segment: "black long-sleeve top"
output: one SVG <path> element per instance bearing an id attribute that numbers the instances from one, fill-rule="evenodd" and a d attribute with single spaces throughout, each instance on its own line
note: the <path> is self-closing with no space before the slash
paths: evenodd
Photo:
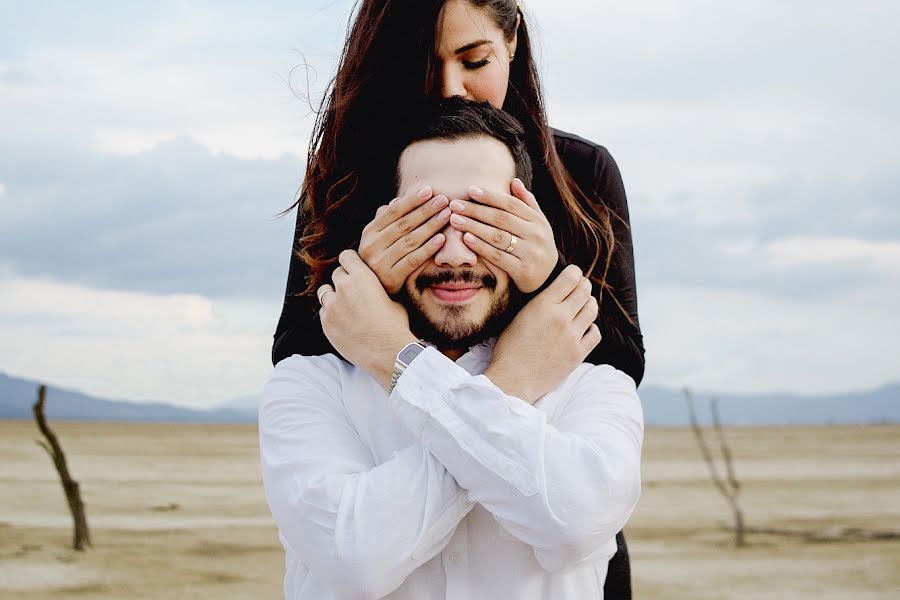
<path id="1" fill-rule="evenodd" d="M 638 321 L 633 249 L 626 195 L 619 169 L 607 149 L 572 134 L 553 130 L 555 145 L 562 162 L 580 188 L 592 198 L 600 197 L 614 215 L 612 221 L 616 244 L 606 281 L 633 322 L 627 320 L 611 297 L 604 296 L 596 322 L 603 339 L 585 360 L 592 364 L 609 364 L 631 376 L 638 385 L 644 374 L 644 349 Z M 283 309 L 274 337 L 272 353 L 273 365 L 292 354 L 313 355 L 337 353 L 324 334 L 318 316 L 318 301 L 315 296 L 294 296 L 305 287 L 305 279 L 308 273 L 307 266 L 292 253 Z M 554 229 L 566 222 L 563 205 L 549 178 L 536 176 L 531 190 Z M 560 256 L 559 262 L 547 281 L 552 281 L 567 264 L 573 263 L 585 269 L 593 256 L 593 249 L 576 250 L 574 256 Z M 295 240 L 301 231 L 299 211 Z M 595 267 L 596 272 L 604 267 L 601 259 Z M 598 286 L 594 283 L 594 295 L 598 297 Z"/>

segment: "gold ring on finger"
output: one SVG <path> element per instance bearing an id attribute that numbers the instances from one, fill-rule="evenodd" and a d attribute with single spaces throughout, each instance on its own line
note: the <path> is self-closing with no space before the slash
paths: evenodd
<path id="1" fill-rule="evenodd" d="M 512 253 L 515 248 L 518 241 L 517 235 L 510 233 L 511 237 L 511 239 L 508 246 L 505 250 L 505 252 Z"/>
<path id="2" fill-rule="evenodd" d="M 320 305 L 324 306 L 323 298 L 326 293 L 331 292 L 336 292 L 330 284 L 321 285 L 317 291 L 317 295 Z"/>

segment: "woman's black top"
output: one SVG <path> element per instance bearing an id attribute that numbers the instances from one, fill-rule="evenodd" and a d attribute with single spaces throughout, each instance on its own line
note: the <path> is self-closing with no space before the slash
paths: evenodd
<path id="1" fill-rule="evenodd" d="M 554 130 L 555 147 L 564 165 L 582 190 L 592 198 L 600 197 L 613 213 L 612 220 L 616 243 L 612 261 L 607 276 L 607 282 L 633 322 L 627 320 L 611 297 L 604 296 L 596 322 L 603 339 L 585 360 L 592 364 L 609 364 L 631 376 L 638 385 L 644 374 L 644 349 L 638 321 L 632 240 L 626 196 L 618 167 L 607 149 L 569 133 Z M 307 266 L 292 253 L 282 314 L 276 329 L 272 351 L 273 365 L 292 354 L 311 355 L 337 353 L 324 334 L 318 316 L 318 301 L 315 295 L 299 297 L 294 295 L 306 287 Z M 531 190 L 554 229 L 565 222 L 564 208 L 548 176 L 541 177 L 536 174 Z M 568 258 L 560 255 L 560 262 L 546 282 L 551 282 L 567 264 L 573 263 L 585 269 L 593 256 L 593 249 L 585 249 Z M 300 236 L 299 210 L 295 241 Z M 602 261 L 598 261 L 595 270 L 603 269 Z M 599 289 L 594 284 L 595 297 Z"/>

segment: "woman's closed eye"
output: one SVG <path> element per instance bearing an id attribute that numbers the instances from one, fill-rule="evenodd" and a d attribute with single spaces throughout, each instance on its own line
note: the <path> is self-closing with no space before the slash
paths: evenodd
<path id="1" fill-rule="evenodd" d="M 485 66 L 490 62 L 488 58 L 483 59 L 475 62 L 469 61 L 462 61 L 464 68 L 468 70 L 476 70 L 481 68 Z"/>

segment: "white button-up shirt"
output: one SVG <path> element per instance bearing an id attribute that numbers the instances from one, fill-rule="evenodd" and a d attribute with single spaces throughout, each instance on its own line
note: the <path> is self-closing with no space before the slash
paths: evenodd
<path id="1" fill-rule="evenodd" d="M 639 499 L 643 417 L 633 379 L 610 366 L 582 364 L 557 388 L 532 405 L 502 392 L 484 374 L 495 340 L 471 347 L 456 363 L 430 346 L 411 362 L 390 395 L 366 372 L 330 354 L 313 357 L 295 355 L 279 362 L 266 384 L 260 410 L 259 429 L 262 472 L 266 495 L 286 553 L 285 597 L 289 599 L 525 599 L 602 599 L 608 561 L 616 551 L 615 535 L 622 529 Z"/>

